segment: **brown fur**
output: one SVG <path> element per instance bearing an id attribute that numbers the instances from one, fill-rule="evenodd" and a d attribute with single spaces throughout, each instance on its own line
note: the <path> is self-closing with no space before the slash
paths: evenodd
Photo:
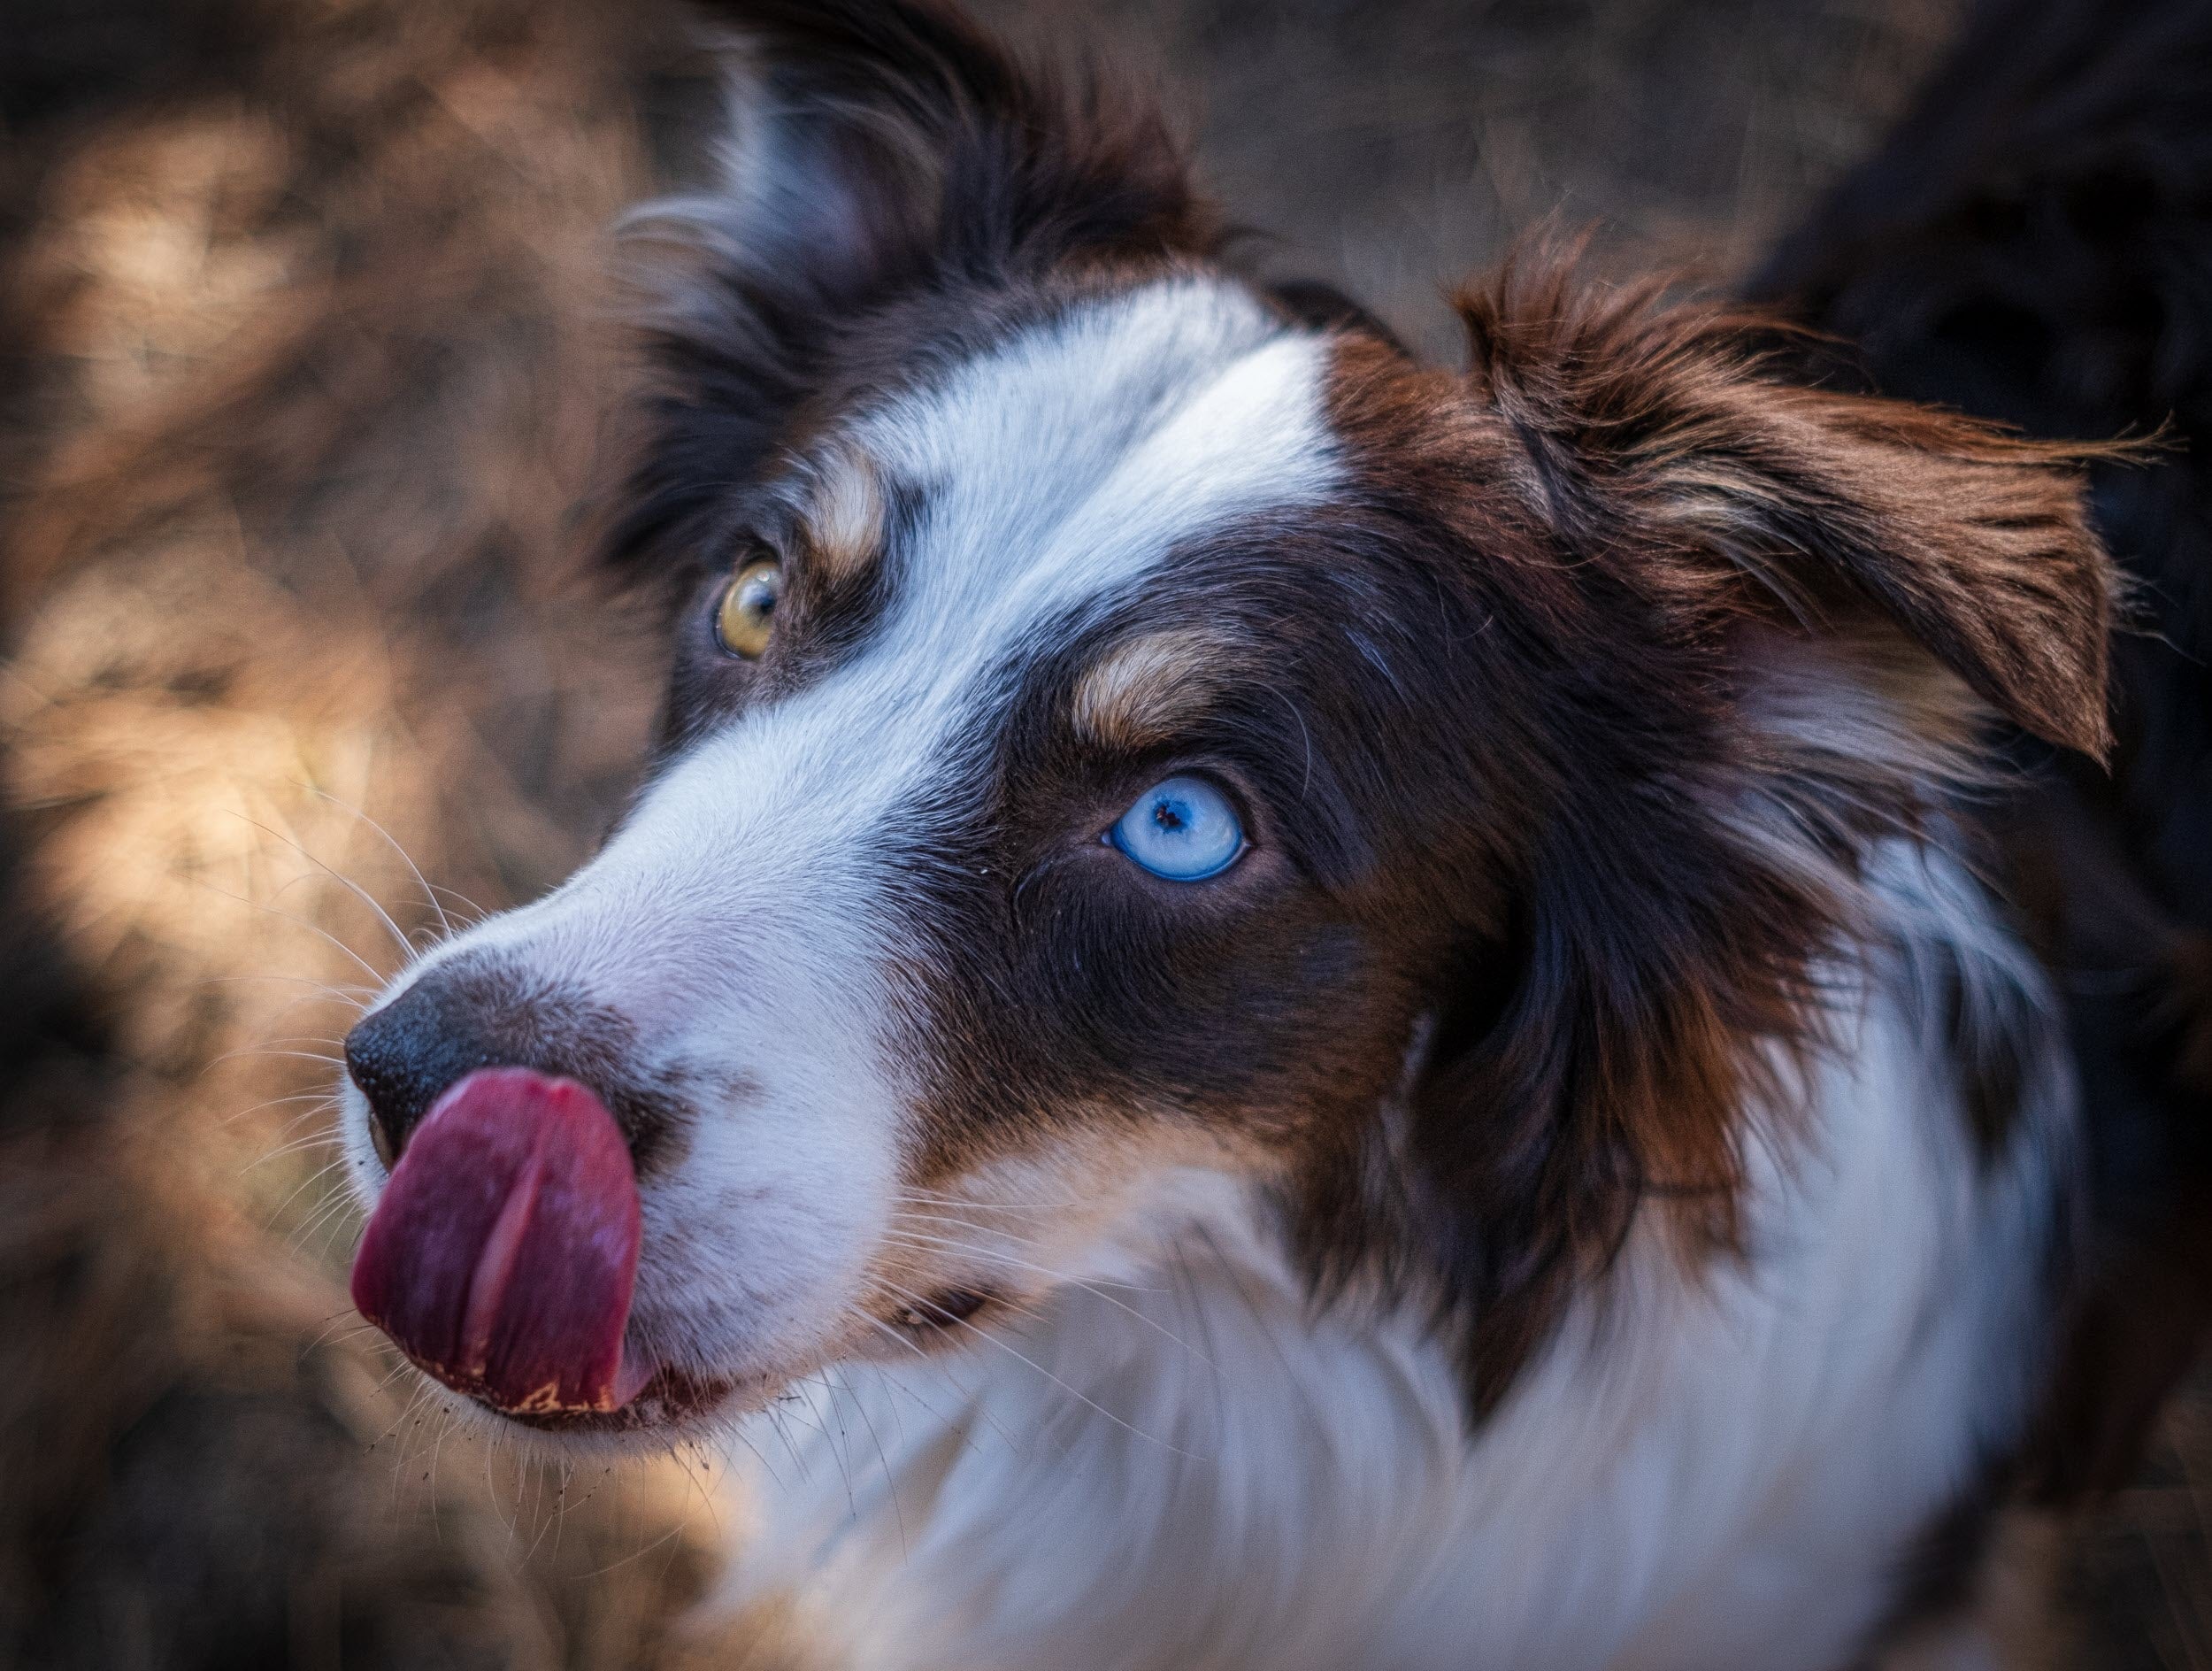
<path id="1" fill-rule="evenodd" d="M 1573 539 L 1635 544 L 1652 587 L 1664 589 L 1675 629 L 1690 637 L 1721 631 L 1762 602 L 1807 625 L 1824 624 L 1847 609 L 1871 610 L 1904 629 L 2008 718 L 2046 740 L 2100 758 L 2108 745 L 2106 649 L 2116 573 L 2087 523 L 2079 466 L 2114 450 L 2030 442 L 1957 414 L 1792 384 L 1770 373 L 1760 350 L 1785 330 L 1775 319 L 1706 304 L 1657 308 L 1657 281 L 1610 295 L 1575 286 L 1562 266 L 1513 261 L 1492 287 L 1461 293 L 1477 389 L 1511 428 L 1528 456 L 1521 486 Z"/>

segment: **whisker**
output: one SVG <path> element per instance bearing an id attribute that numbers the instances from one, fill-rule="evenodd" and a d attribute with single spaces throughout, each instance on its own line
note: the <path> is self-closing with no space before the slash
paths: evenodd
<path id="1" fill-rule="evenodd" d="M 817 1419 L 805 1423 L 819 1435 L 837 1466 L 846 1491 L 849 1511 L 856 1519 L 858 1514 L 858 1506 L 848 1459 L 836 1443 L 829 1421 L 816 1411 L 810 1391 L 798 1394 L 795 1391 L 795 1397 L 803 1398 L 807 1408 Z M 790 1383 L 795 1390 L 810 1388 L 816 1383 L 813 1376 L 800 1376 Z"/>
<path id="2" fill-rule="evenodd" d="M 327 1198 L 319 1203 L 294 1234 L 291 1240 L 296 1251 L 302 1251 L 309 1239 L 319 1231 L 329 1230 L 345 1222 L 347 1212 L 353 1203 L 349 1191 L 335 1189 Z M 343 1165 L 345 1157 L 342 1156 L 333 1166 Z M 271 1221 L 280 1215 L 284 1208 L 280 1207 Z M 326 1167 L 323 1171 L 326 1174 L 334 1167 Z M 321 1174 L 317 1178 L 309 1180 L 309 1183 L 318 1182 Z M 327 1252 L 326 1241 L 322 1251 Z"/>
<path id="3" fill-rule="evenodd" d="M 933 1212 L 899 1208 L 894 1210 L 894 1220 L 918 1221 L 931 1226 L 945 1226 L 971 1230 L 984 1236 L 1014 1235 L 1002 1227 Z M 1133 1282 L 1110 1281 L 1102 1279 L 1093 1279 L 1108 1286 L 1139 1292 L 1156 1292 L 1160 1290 Z M 1076 1280 L 1061 1273 L 1047 1272 L 1064 1281 Z"/>
<path id="4" fill-rule="evenodd" d="M 970 1230 L 986 1237 L 1014 1235 L 997 1227 L 931 1214 L 895 1213 L 887 1233 L 919 1236 L 940 1227 Z M 1141 1293 L 1162 1292 L 1160 1289 L 1131 1282 L 1102 1278 L 1079 1278 L 1069 1273 L 1033 1264 L 1028 1267 L 1060 1282 L 1094 1284 Z M 998 1257 L 1012 1259 L 1014 1256 L 1001 1253 L 988 1243 L 966 1242 L 957 1236 L 937 1237 L 947 1247 L 980 1252 L 988 1251 Z"/>
<path id="5" fill-rule="evenodd" d="M 926 1362 L 930 1356 L 920 1345 L 883 1321 L 873 1316 L 857 1305 L 848 1303 L 845 1308 L 850 1314 L 869 1325 Z"/>
<path id="6" fill-rule="evenodd" d="M 350 1209 L 353 1205 L 349 1191 L 341 1190 L 335 1193 L 321 1220 L 319 1228 L 322 1239 L 317 1252 L 319 1257 L 327 1259 L 336 1240 L 354 1221 Z"/>
<path id="7" fill-rule="evenodd" d="M 1182 1450 L 1137 1428 L 1014 1348 L 1011 1344 L 964 1319 L 949 1318 L 948 1321 L 1002 1350 L 1100 1415 L 1133 1436 L 1191 1461 L 1199 1459 Z M 903 1291 L 888 1282 L 882 1283 L 886 1290 L 926 1313 L 935 1309 L 925 1297 Z"/>
<path id="8" fill-rule="evenodd" d="M 649 1555 L 653 1551 L 682 1536 L 685 1529 L 679 1523 L 672 1526 L 659 1536 L 630 1553 L 601 1567 L 572 1575 L 572 1582 L 580 1582 L 603 1577 Z M 671 1460 L 677 1460 L 672 1449 Z"/>
<path id="9" fill-rule="evenodd" d="M 1107 1288 L 1118 1288 L 1139 1293 L 1159 1293 L 1166 1290 L 1100 1279 L 1088 1279 L 1030 1261 L 984 1244 L 965 1241 L 956 1237 L 930 1236 L 921 1230 L 888 1227 L 882 1234 L 914 1245 L 969 1253 L 995 1259 L 1002 1264 L 1034 1273 L 1055 1282 L 1075 1287 L 1105 1298 L 1111 1298 L 1102 1290 Z M 984 1226 L 967 1226 L 986 1233 L 990 1233 Z"/>
<path id="10" fill-rule="evenodd" d="M 1023 1212 L 1034 1213 L 1071 1210 L 1089 1205 L 1077 1200 L 1009 1202 L 988 1200 L 964 1195 L 945 1194 L 899 1187 L 892 1192 L 899 1198 L 928 1205 L 942 1205 L 986 1211 Z"/>
<path id="11" fill-rule="evenodd" d="M 848 1304 L 846 1309 L 873 1328 L 889 1337 L 934 1369 L 942 1366 L 920 1345 L 888 1324 L 856 1305 Z M 936 1405 L 913 1392 L 906 1383 L 892 1375 L 883 1365 L 876 1364 L 871 1366 L 872 1373 L 882 1375 L 902 1397 L 921 1405 L 924 1410 L 941 1421 L 949 1420 Z M 1021 1448 L 979 1400 L 972 1407 L 1012 1451 L 1018 1452 Z M 955 1385 L 965 1396 L 973 1396 L 956 1381 Z"/>
<path id="12" fill-rule="evenodd" d="M 949 1238 L 923 1237 L 910 1232 L 889 1228 L 885 1236 L 914 1246 L 929 1247 L 993 1259 L 1003 1266 L 1029 1271 L 1074 1288 L 1110 1305 L 1154 1330 L 1172 1344 L 1217 1370 L 1210 1359 L 1148 1315 L 1087 1280 L 1072 1276 L 995 1250 Z"/>
<path id="13" fill-rule="evenodd" d="M 356 1017 L 365 1006 L 365 1001 L 349 998 L 334 998 L 320 992 L 311 992 L 297 995 L 279 1007 L 269 1019 L 271 1024 L 289 1018 L 296 1010 L 342 1002 Z"/>
<path id="14" fill-rule="evenodd" d="M 325 1128 L 336 1135 L 339 1129 L 330 1119 L 339 1112 L 334 1102 L 321 1106 L 312 1106 L 287 1117 L 279 1127 L 275 1136 L 279 1140 L 289 1140 L 301 1126 L 311 1121 L 320 1122 Z"/>
<path id="15" fill-rule="evenodd" d="M 351 1340 L 363 1331 L 376 1327 L 360 1320 L 350 1306 L 335 1313 L 326 1321 L 323 1330 L 300 1351 L 302 1358 L 312 1352 L 326 1343 L 341 1344 Z M 356 1321 L 348 1324 L 349 1317 Z"/>
<path id="16" fill-rule="evenodd" d="M 346 1164 L 346 1158 L 342 1155 L 317 1170 L 294 1188 L 279 1205 L 263 1228 L 265 1232 L 273 1229 L 275 1224 L 298 1196 L 321 1181 L 334 1171 Z"/>
<path id="17" fill-rule="evenodd" d="M 342 1069 L 345 1066 L 342 1058 L 317 1052 L 269 1048 L 263 1046 L 244 1046 L 221 1054 L 211 1059 L 202 1071 L 202 1076 L 227 1061 L 247 1057 L 262 1056 L 295 1059 L 317 1062 L 335 1068 Z"/>
<path id="18" fill-rule="evenodd" d="M 426 1378 L 417 1381 L 406 1402 L 390 1424 L 370 1444 L 371 1449 L 397 1436 L 413 1416 L 418 1407 L 428 1395 L 429 1384 Z M 380 1381 L 374 1390 L 380 1396 L 401 1374 L 411 1367 L 403 1359 Z M 396 1502 L 400 1471 L 405 1465 L 403 1437 L 394 1462 L 394 1498 Z"/>
<path id="19" fill-rule="evenodd" d="M 296 839 L 243 813 L 234 813 L 245 822 L 280 841 L 285 842 L 343 886 L 369 908 L 392 936 L 405 956 L 411 960 L 417 950 L 412 942 L 385 909 L 366 889 L 321 859 Z"/>
<path id="20" fill-rule="evenodd" d="M 288 1155 L 312 1149 L 335 1146 L 340 1141 L 334 1134 L 319 1132 L 281 1144 L 242 1168 L 242 1174 L 250 1173 Z"/>
<path id="21" fill-rule="evenodd" d="M 318 786 L 309 785 L 310 792 L 319 796 L 365 822 L 391 847 L 411 871 L 438 917 L 443 935 L 449 937 L 453 932 L 453 925 L 437 897 L 436 891 L 402 843 L 379 821 L 361 809 L 351 805 Z"/>
<path id="22" fill-rule="evenodd" d="M 306 919 L 232 892 L 203 880 L 200 883 L 211 892 L 307 930 L 319 936 L 361 968 L 380 990 L 386 982 L 386 977 L 357 951 L 334 934 Z"/>
<path id="23" fill-rule="evenodd" d="M 330 997 L 357 1004 L 373 994 L 377 989 L 365 986 L 338 986 L 299 975 L 273 972 L 203 976 L 199 983 L 207 985 L 273 981 L 307 985 Z"/>
<path id="24" fill-rule="evenodd" d="M 267 1099 L 225 1116 L 221 1123 L 227 1127 L 269 1109 L 305 1101 L 335 1109 L 339 1103 L 334 1092 L 311 1090 Z M 318 1111 L 311 1107 L 307 1113 L 311 1114 Z"/>
<path id="25" fill-rule="evenodd" d="M 909 1549 L 909 1542 L 897 1476 L 889 1461 L 887 1451 L 868 1412 L 866 1400 L 826 1370 L 822 1383 L 829 1390 L 832 1409 L 835 1409 L 836 1393 L 842 1391 L 860 1420 L 878 1453 L 879 1465 L 894 1509 L 895 1524 L 898 1530 L 902 1553 Z M 856 1308 L 848 1305 L 848 1311 L 864 1317 Z"/>

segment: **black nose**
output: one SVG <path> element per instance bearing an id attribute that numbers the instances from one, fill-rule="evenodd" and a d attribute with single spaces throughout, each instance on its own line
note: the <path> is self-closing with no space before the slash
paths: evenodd
<path id="1" fill-rule="evenodd" d="M 495 994 L 486 992 L 483 982 L 462 969 L 431 971 L 396 999 L 351 1028 L 343 1046 L 348 1074 L 369 1103 L 371 1137 L 388 1168 L 396 1162 L 413 1128 L 448 1087 L 479 1067 L 526 1064 L 504 1052 L 514 1045 L 512 1019 L 499 1014 Z"/>
<path id="2" fill-rule="evenodd" d="M 490 1066 L 520 1067 L 579 1081 L 601 1098 L 626 1136 L 641 1175 L 678 1149 L 677 1136 L 688 1123 L 690 1106 L 668 1072 L 641 1069 L 636 1028 L 626 1015 L 584 994 L 488 956 L 463 952 L 424 972 L 399 997 L 358 1023 L 346 1038 L 344 1051 L 349 1074 L 369 1104 L 371 1136 L 388 1168 L 396 1163 L 410 1136 L 446 1090 L 473 1070 Z"/>

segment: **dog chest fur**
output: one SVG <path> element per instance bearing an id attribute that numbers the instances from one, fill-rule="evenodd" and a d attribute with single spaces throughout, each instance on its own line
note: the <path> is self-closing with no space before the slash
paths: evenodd
<path id="1" fill-rule="evenodd" d="M 738 1515 L 750 1530 L 722 1602 L 793 1604 L 824 1664 L 889 1667 L 1494 1667 L 1518 1671 L 1695 1671 L 1724 1664 L 1830 1671 L 1877 1625 L 1913 1538 L 2013 1436 L 2028 1396 L 2073 1099 L 2055 1063 L 2001 1157 L 1976 1159 L 1941 1042 L 1929 1036 L 1918 973 L 1928 960 L 1963 962 L 1990 1004 L 2039 1010 L 2046 997 L 1953 860 L 1899 846 L 1882 856 L 1878 886 L 1899 938 L 1870 959 L 1831 1050 L 1809 1069 L 1809 1124 L 1758 1155 L 1748 1257 L 1686 1286 L 1676 1253 L 1646 1221 L 1604 1289 L 1579 1304 L 1507 1401 L 1471 1437 L 1454 1366 L 1419 1317 L 1346 1300 L 1317 1313 L 1258 1195 L 1221 1176 L 1177 1175 L 1025 1325 L 959 1359 L 848 1367 L 817 1378 L 749 1428 Z"/>

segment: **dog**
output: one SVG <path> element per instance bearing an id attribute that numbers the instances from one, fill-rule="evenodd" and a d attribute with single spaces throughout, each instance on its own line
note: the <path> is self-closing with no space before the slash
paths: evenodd
<path id="1" fill-rule="evenodd" d="M 1250 277 L 1159 116 L 1103 79 L 1035 69 L 935 0 L 742 0 L 725 7 L 748 64 L 718 185 L 653 214 L 668 250 L 637 458 L 606 544 L 615 570 L 667 600 L 674 665 L 646 782 L 598 854 L 551 896 L 455 935 L 396 977 L 347 1038 L 344 1136 L 368 1221 L 353 1280 L 360 1308 L 465 1408 L 565 1456 L 706 1438 L 742 1455 L 744 1537 L 723 1596 L 772 1663 L 810 1667 L 1792 1667 L 1985 1662 L 1986 1530 L 2079 1359 L 2101 1144 L 2060 948 L 2008 885 L 2062 781 L 2087 782 L 2113 748 L 2108 657 L 2121 579 L 2091 522 L 2082 474 L 2120 456 L 1798 374 L 1807 347 L 1770 313 L 1592 283 L 1539 253 L 1461 295 L 1469 367 L 1427 366 L 1344 297 Z"/>

